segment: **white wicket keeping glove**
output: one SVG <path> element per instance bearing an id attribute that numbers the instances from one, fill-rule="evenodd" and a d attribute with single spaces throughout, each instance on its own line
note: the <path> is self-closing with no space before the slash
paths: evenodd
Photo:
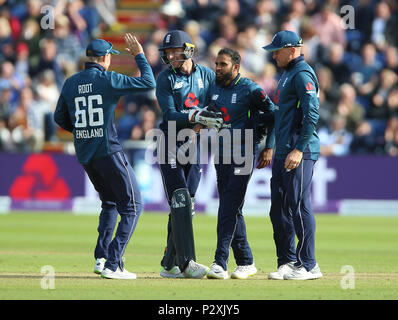
<path id="1" fill-rule="evenodd" d="M 223 123 L 223 119 L 222 114 L 221 112 L 215 112 L 209 111 L 202 109 L 194 109 L 189 112 L 189 120 L 190 122 L 199 123 L 206 126 L 207 128 L 211 128 L 220 129 Z"/>

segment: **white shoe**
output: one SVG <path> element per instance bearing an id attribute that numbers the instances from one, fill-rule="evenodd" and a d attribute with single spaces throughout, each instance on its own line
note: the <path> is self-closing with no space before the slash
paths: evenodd
<path id="1" fill-rule="evenodd" d="M 274 272 L 269 273 L 268 278 L 268 279 L 277 280 L 284 280 L 284 275 L 289 273 L 293 271 L 295 269 L 294 264 L 294 262 L 289 262 L 278 267 L 278 269 Z"/>
<path id="2" fill-rule="evenodd" d="M 184 275 L 180 270 L 178 266 L 174 266 L 172 269 L 168 270 L 166 270 L 163 266 L 161 271 L 160 273 L 160 276 L 164 278 L 184 278 Z"/>
<path id="3" fill-rule="evenodd" d="M 106 262 L 106 259 L 104 258 L 98 258 L 100 259 L 96 259 L 96 262 L 94 268 L 94 273 L 99 274 L 103 271 L 105 262 Z"/>
<path id="4" fill-rule="evenodd" d="M 291 272 L 284 275 L 284 279 L 287 280 L 312 280 L 320 278 L 323 276 L 317 263 L 312 270 L 308 271 L 303 267 L 304 266 L 296 268 Z"/>
<path id="5" fill-rule="evenodd" d="M 254 263 L 250 265 L 247 265 L 237 266 L 233 273 L 231 274 L 231 278 L 234 279 L 246 279 L 250 276 L 252 276 L 257 273 L 257 270 L 254 264 Z"/>
<path id="6" fill-rule="evenodd" d="M 228 279 L 229 276 L 227 271 L 226 271 L 219 265 L 215 263 L 212 263 L 210 266 L 210 270 L 207 274 L 207 278 L 210 279 Z"/>
<path id="7" fill-rule="evenodd" d="M 185 278 L 192 278 L 199 279 L 206 275 L 210 269 L 206 266 L 198 263 L 193 260 L 190 260 L 187 267 L 185 269 L 183 273 L 184 273 Z"/>
<path id="8" fill-rule="evenodd" d="M 129 272 L 125 269 L 123 269 L 123 271 L 118 267 L 116 271 L 113 271 L 107 268 L 104 269 L 101 274 L 102 277 L 108 279 L 136 279 L 136 274 Z"/>

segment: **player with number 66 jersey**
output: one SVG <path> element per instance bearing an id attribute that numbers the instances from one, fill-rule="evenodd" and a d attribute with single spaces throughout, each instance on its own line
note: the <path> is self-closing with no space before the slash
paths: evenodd
<path id="1" fill-rule="evenodd" d="M 151 90 L 155 87 L 156 83 L 150 66 L 146 59 L 141 45 L 136 38 L 130 34 L 125 34 L 125 40 L 127 46 L 126 50 L 133 56 L 141 73 L 141 77 L 132 77 L 107 71 L 110 66 L 112 54 L 120 54 L 113 47 L 111 43 L 101 39 L 96 39 L 89 43 L 86 49 L 88 60 L 85 65 L 85 70 L 81 71 L 67 79 L 63 86 L 54 115 L 54 119 L 58 125 L 64 129 L 73 133 L 74 137 L 74 143 L 77 157 L 97 191 L 102 202 L 99 220 L 97 245 L 93 256 L 96 260 L 94 271 L 105 278 L 116 279 L 135 279 L 136 275 L 124 269 L 123 255 L 133 233 L 142 209 L 141 196 L 133 170 L 120 145 L 114 121 L 114 113 L 119 98 L 124 95 Z M 112 238 L 117 221 L 118 213 L 121 217 L 114 238 Z"/>

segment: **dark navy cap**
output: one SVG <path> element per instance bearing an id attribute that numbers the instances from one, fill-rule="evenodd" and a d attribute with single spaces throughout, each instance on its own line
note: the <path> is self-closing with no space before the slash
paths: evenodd
<path id="1" fill-rule="evenodd" d="M 190 47 L 194 48 L 195 47 L 190 37 L 186 32 L 179 30 L 175 30 L 168 32 L 165 36 L 162 45 L 159 49 L 160 50 L 164 50 L 168 48 Z"/>
<path id="2" fill-rule="evenodd" d="M 86 56 L 92 56 L 97 57 L 104 56 L 109 53 L 117 55 L 119 54 L 119 51 L 113 49 L 113 45 L 109 42 L 102 39 L 95 39 L 89 43 L 86 49 Z"/>
<path id="3" fill-rule="evenodd" d="M 303 42 L 302 39 L 294 32 L 285 30 L 277 33 L 273 38 L 271 44 L 267 45 L 262 48 L 264 49 L 271 52 L 284 48 L 289 47 L 298 47 L 302 46 Z"/>

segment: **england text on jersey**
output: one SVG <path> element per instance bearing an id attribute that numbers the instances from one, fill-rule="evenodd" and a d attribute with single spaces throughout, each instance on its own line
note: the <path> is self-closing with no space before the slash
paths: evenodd
<path id="1" fill-rule="evenodd" d="M 102 128 L 98 128 L 96 129 L 91 129 L 77 130 L 75 131 L 75 135 L 76 139 L 83 139 L 92 138 L 103 137 L 103 130 Z"/>

